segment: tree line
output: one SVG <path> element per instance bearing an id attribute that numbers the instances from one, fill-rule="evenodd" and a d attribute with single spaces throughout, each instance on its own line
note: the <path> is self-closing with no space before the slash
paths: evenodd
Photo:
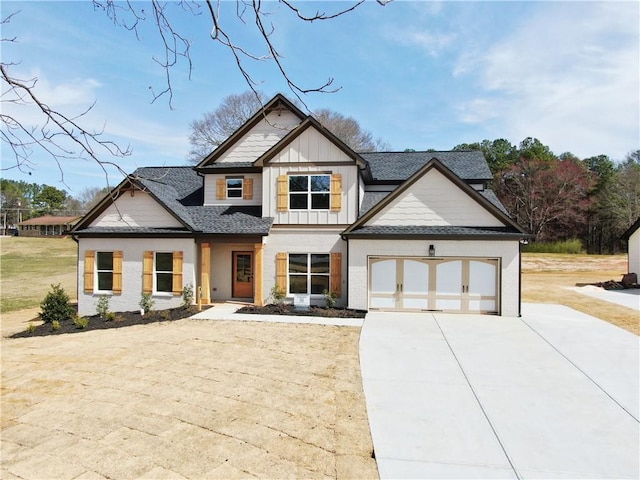
<path id="1" fill-rule="evenodd" d="M 512 216 L 535 237 L 535 241 L 546 242 L 580 239 L 588 252 L 602 254 L 615 253 L 621 250 L 620 236 L 640 217 L 640 150 L 630 152 L 622 162 L 617 163 L 604 154 L 581 159 L 568 151 L 557 156 L 537 138 L 527 137 L 517 147 L 504 138 L 454 146 L 454 150 L 482 150 L 493 174 L 493 189 Z"/>
<path id="2" fill-rule="evenodd" d="M 49 185 L 26 182 L 0 178 L 0 216 L 6 225 L 14 225 L 22 221 L 46 215 L 68 216 L 83 215 L 108 193 L 108 188 L 92 187 L 86 188 L 76 197 L 71 196 L 68 192 Z"/>

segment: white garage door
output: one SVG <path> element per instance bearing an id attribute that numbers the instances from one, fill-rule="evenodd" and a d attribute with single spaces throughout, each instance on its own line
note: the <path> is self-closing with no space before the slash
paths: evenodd
<path id="1" fill-rule="evenodd" d="M 369 308 L 373 310 L 438 311 L 462 313 L 499 313 L 499 259 L 471 258 L 392 257 L 369 257 Z"/>

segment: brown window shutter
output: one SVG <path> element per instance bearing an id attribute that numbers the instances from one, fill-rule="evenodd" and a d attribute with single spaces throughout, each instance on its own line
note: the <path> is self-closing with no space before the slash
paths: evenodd
<path id="1" fill-rule="evenodd" d="M 288 175 L 281 175 L 277 177 L 277 211 L 288 211 Z"/>
<path id="2" fill-rule="evenodd" d="M 86 250 L 84 257 L 84 293 L 93 293 L 94 289 L 94 279 L 95 257 L 95 251 L 91 250 Z"/>
<path id="3" fill-rule="evenodd" d="M 335 293 L 337 297 L 341 297 L 341 288 L 342 280 L 341 276 L 342 272 L 342 257 L 341 253 L 331 253 L 330 274 L 330 289 L 331 293 Z"/>
<path id="4" fill-rule="evenodd" d="M 123 259 L 123 251 L 113 251 L 113 279 L 112 290 L 114 294 L 122 294 L 122 281 Z"/>
<path id="5" fill-rule="evenodd" d="M 243 199 L 246 200 L 252 200 L 253 198 L 253 179 L 251 178 L 244 178 L 243 181 Z"/>
<path id="6" fill-rule="evenodd" d="M 226 180 L 223 178 L 218 178 L 216 184 L 216 199 L 218 200 L 222 200 L 226 199 Z"/>
<path id="7" fill-rule="evenodd" d="M 183 287 L 183 251 L 173 251 L 173 268 L 172 289 L 174 295 L 181 295 Z"/>
<path id="8" fill-rule="evenodd" d="M 331 174 L 331 190 L 330 197 L 331 201 L 330 210 L 333 211 L 341 211 L 342 195 L 342 174 Z"/>
<path id="9" fill-rule="evenodd" d="M 153 251 L 145 251 L 143 259 L 143 293 L 152 293 L 153 287 L 153 262 L 154 256 Z"/>
<path id="10" fill-rule="evenodd" d="M 276 254 L 276 287 L 286 292 L 287 290 L 287 253 L 281 252 Z"/>

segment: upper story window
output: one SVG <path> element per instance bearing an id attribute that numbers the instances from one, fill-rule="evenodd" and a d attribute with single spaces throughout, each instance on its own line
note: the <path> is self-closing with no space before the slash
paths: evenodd
<path id="1" fill-rule="evenodd" d="M 289 208 L 292 210 L 328 210 L 330 206 L 331 180 L 331 175 L 321 174 L 323 175 L 289 175 Z"/>
<path id="2" fill-rule="evenodd" d="M 243 178 L 226 178 L 226 198 L 243 198 Z"/>

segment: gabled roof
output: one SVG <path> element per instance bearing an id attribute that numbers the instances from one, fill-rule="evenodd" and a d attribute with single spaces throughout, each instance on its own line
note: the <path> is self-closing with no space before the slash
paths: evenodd
<path id="1" fill-rule="evenodd" d="M 630 237 L 639 229 L 640 229 L 640 218 L 638 218 L 634 224 L 622 234 L 621 238 L 625 240 L 629 240 Z"/>
<path id="2" fill-rule="evenodd" d="M 505 228 L 495 228 L 477 227 L 484 231 L 490 230 L 494 236 L 501 233 L 516 234 L 520 238 L 529 236 L 522 228 L 508 216 L 506 212 L 494 202 L 492 196 L 485 196 L 478 192 L 468 185 L 438 159 L 433 157 L 420 169 L 396 189 L 380 200 L 355 222 L 342 233 L 346 236 L 367 232 L 374 234 L 380 227 L 366 225 L 373 217 L 407 190 L 432 169 L 436 169 L 446 177 L 455 185 L 467 194 L 501 222 L 505 224 Z M 384 228 L 387 234 L 393 233 L 399 236 L 418 233 L 416 229 L 420 230 L 420 235 L 429 235 L 428 231 L 433 231 L 436 227 L 416 226 L 410 228 L 402 226 L 395 227 L 389 226 Z M 466 227 L 455 227 L 456 229 L 465 228 L 476 228 L 472 226 Z M 444 233 L 443 227 L 437 227 L 441 229 L 440 235 Z M 453 236 L 453 228 L 448 228 Z"/>
<path id="3" fill-rule="evenodd" d="M 71 224 L 75 222 L 81 218 L 81 216 L 52 216 L 48 215 L 29 219 L 18 223 L 18 225 L 64 225 Z"/>
<path id="4" fill-rule="evenodd" d="M 373 182 L 381 182 L 398 183 L 408 179 L 427 164 L 431 159 L 435 158 L 460 178 L 466 181 L 472 180 L 481 181 L 490 181 L 493 177 L 482 152 L 478 151 L 428 151 L 424 152 L 392 152 L 360 153 L 361 157 L 368 162 Z"/>
<path id="5" fill-rule="evenodd" d="M 203 206 L 203 179 L 192 167 L 180 166 L 178 167 L 146 167 L 140 168 L 130 175 L 81 220 L 71 232 L 75 234 L 96 236 L 102 234 L 112 235 L 116 234 L 129 235 L 171 234 L 176 235 L 181 233 L 223 235 L 267 235 L 273 222 L 271 217 L 262 218 L 262 207 Z M 140 227 L 93 227 L 89 225 L 121 194 L 133 188 L 145 191 L 183 225 L 184 229 Z"/>
<path id="6" fill-rule="evenodd" d="M 313 116 L 307 116 L 302 123 L 293 129 L 272 147 L 255 161 L 253 165 L 261 167 L 268 163 L 281 151 L 295 139 L 312 126 L 322 135 L 335 145 L 348 156 L 353 159 L 360 168 L 364 169 L 368 166 L 361 156 L 355 152 L 341 140 L 318 122 Z"/>
<path id="7" fill-rule="evenodd" d="M 199 169 L 210 166 L 213 163 L 238 141 L 242 137 L 252 129 L 265 118 L 271 112 L 280 109 L 284 109 L 289 110 L 299 117 L 301 121 L 307 116 L 304 113 L 283 95 L 278 93 L 230 136 L 223 142 L 211 153 L 202 160 L 195 168 Z"/>

